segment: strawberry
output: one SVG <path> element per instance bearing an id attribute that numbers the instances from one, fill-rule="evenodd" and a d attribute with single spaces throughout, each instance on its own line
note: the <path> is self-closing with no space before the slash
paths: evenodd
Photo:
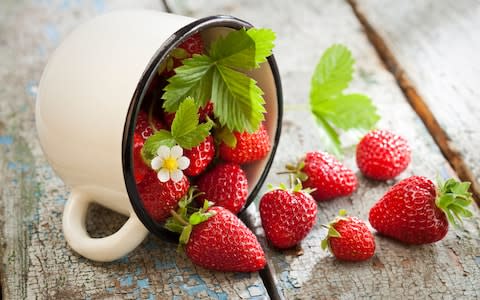
<path id="1" fill-rule="evenodd" d="M 201 205 L 206 199 L 215 203 L 215 205 L 225 207 L 235 214 L 239 212 L 244 205 L 246 201 L 248 193 L 248 184 L 246 175 L 239 165 L 230 163 L 221 163 L 216 165 L 213 169 L 204 174 L 198 179 L 197 183 L 199 191 L 205 193 L 197 198 Z"/>
<path id="2" fill-rule="evenodd" d="M 142 201 L 144 207 L 148 214 L 157 222 L 161 222 L 168 218 L 172 209 L 176 209 L 178 201 L 186 194 L 190 185 L 188 180 L 184 175 L 181 181 L 177 182 L 170 180 L 166 182 L 161 182 L 157 177 L 157 173 L 151 169 L 145 176 L 140 184 L 137 185 L 137 189 Z"/>
<path id="3" fill-rule="evenodd" d="M 228 210 L 220 206 L 210 207 L 213 203 L 205 201 L 203 207 L 199 209 L 194 209 L 190 205 L 191 201 L 199 195 L 195 189 L 190 189 L 189 193 L 179 203 L 179 207 L 177 211 L 171 211 L 172 217 L 168 219 L 165 224 L 165 228 L 174 232 L 180 233 L 179 241 L 184 247 L 186 254 L 191 260 L 195 264 L 208 269 L 222 271 L 245 272 L 253 272 L 264 268 L 266 261 L 265 255 L 258 241 L 253 233 L 241 222 L 239 218 Z"/>
<path id="4" fill-rule="evenodd" d="M 322 242 L 322 247 L 324 250 L 328 248 L 330 251 L 337 259 L 347 261 L 361 261 L 369 259 L 374 255 L 375 249 L 375 239 L 365 222 L 355 217 L 345 217 L 346 212 L 342 209 L 339 216 L 327 226 L 328 230 L 327 237 Z"/>
<path id="5" fill-rule="evenodd" d="M 240 220 L 240 219 L 228 210 L 222 207 L 217 206 L 209 209 L 207 212 L 213 214 L 208 220 L 197 225 L 193 226 L 189 239 L 185 247 L 186 254 L 191 260 L 195 264 L 208 269 L 222 271 L 245 272 L 253 272 L 264 268 L 266 262 L 265 255 L 258 241 L 255 236 Z"/>
<path id="6" fill-rule="evenodd" d="M 149 137 L 157 130 L 163 129 L 166 127 L 157 119 L 152 117 L 149 121 L 149 115 L 144 111 L 143 110 L 138 113 L 135 129 L 134 131 L 138 134 L 145 140 Z"/>
<path id="7" fill-rule="evenodd" d="M 358 183 L 355 175 L 352 170 L 347 168 L 331 155 L 325 152 L 307 152 L 305 158 L 298 163 L 297 166 L 287 165 L 287 173 L 294 173 L 299 179 L 303 181 L 303 185 L 308 188 L 315 189 L 312 193 L 312 196 L 318 201 L 326 201 L 337 197 L 351 195 L 355 190 Z"/>
<path id="8" fill-rule="evenodd" d="M 215 154 L 215 149 L 213 137 L 210 134 L 201 144 L 189 150 L 185 150 L 184 155 L 190 160 L 190 164 L 188 168 L 184 170 L 184 173 L 189 176 L 194 176 L 198 175 L 206 169 L 206 168 L 213 159 Z"/>
<path id="9" fill-rule="evenodd" d="M 288 191 L 283 184 L 277 189 L 269 191 L 261 198 L 259 207 L 262 224 L 266 237 L 272 245 L 278 248 L 289 248 L 294 246 L 301 242 L 308 234 L 316 222 L 317 204 L 307 191 L 302 190 L 301 182 Z"/>
<path id="10" fill-rule="evenodd" d="M 265 127 L 262 123 L 260 127 L 255 133 L 242 132 L 244 133 L 234 132 L 236 143 L 234 147 L 231 147 L 224 142 L 221 143 L 220 148 L 220 157 L 226 161 L 242 164 L 262 159 L 268 154 L 271 148 L 269 137 Z"/>
<path id="11" fill-rule="evenodd" d="M 444 238 L 448 231 L 448 220 L 454 225 L 458 224 L 455 218 L 461 221 L 461 217 L 469 217 L 473 215 L 466 207 L 473 202 L 472 194 L 468 192 L 469 182 L 460 182 L 450 179 L 436 187 L 430 179 L 420 176 L 412 176 L 397 183 L 370 209 L 369 220 L 372 226 L 380 233 L 408 244 L 423 244 L 436 242 Z"/>
<path id="12" fill-rule="evenodd" d="M 145 163 L 142 158 L 141 153 L 142 148 L 144 144 L 144 140 L 140 134 L 138 133 L 134 133 L 133 157 L 133 165 L 135 180 L 138 185 L 143 179 L 147 173 L 150 169 Z"/>
<path id="13" fill-rule="evenodd" d="M 411 151 L 406 139 L 387 130 L 373 130 L 363 137 L 357 146 L 356 155 L 357 164 L 361 172 L 367 177 L 377 180 L 387 180 L 392 179 L 398 175 L 406 169 L 411 159 Z"/>
<path id="14" fill-rule="evenodd" d="M 175 68 L 182 65 L 182 60 L 184 59 L 191 58 L 195 54 L 200 54 L 204 51 L 204 46 L 203 41 L 199 33 L 197 33 L 187 38 L 186 40 L 170 53 L 170 57 L 167 58 L 164 63 L 160 65 L 158 72 L 162 77 L 168 78 L 175 75 Z"/>

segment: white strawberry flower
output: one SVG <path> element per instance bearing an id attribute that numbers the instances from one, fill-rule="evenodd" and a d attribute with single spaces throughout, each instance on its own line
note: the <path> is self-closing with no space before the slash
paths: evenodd
<path id="1" fill-rule="evenodd" d="M 166 182 L 170 180 L 177 182 L 181 181 L 183 177 L 183 170 L 189 167 L 190 162 L 189 158 L 183 156 L 183 150 L 180 146 L 176 145 L 170 148 L 167 146 L 163 145 L 158 148 L 157 152 L 157 156 L 151 161 L 151 168 L 158 172 L 157 175 L 158 179 L 162 182 Z"/>

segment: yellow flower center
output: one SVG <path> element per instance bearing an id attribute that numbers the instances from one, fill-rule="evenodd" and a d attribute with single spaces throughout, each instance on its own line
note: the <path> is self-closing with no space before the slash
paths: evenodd
<path id="1" fill-rule="evenodd" d="M 176 159 L 172 157 L 168 157 L 164 159 L 163 164 L 163 168 L 164 168 L 170 171 L 176 170 L 178 168 L 178 164 Z"/>

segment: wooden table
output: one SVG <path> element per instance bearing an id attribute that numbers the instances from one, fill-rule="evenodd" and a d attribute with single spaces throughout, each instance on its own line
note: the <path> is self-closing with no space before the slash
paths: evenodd
<path id="1" fill-rule="evenodd" d="M 347 153 L 345 163 L 357 172 L 361 187 L 351 196 L 319 204 L 318 224 L 302 244 L 304 254 L 298 257 L 292 252 L 280 252 L 264 246 L 270 266 L 266 272 L 246 274 L 213 272 L 194 266 L 183 256 L 176 253 L 176 247 L 150 235 L 141 246 L 129 255 L 113 263 L 95 263 L 78 256 L 66 244 L 61 229 L 61 214 L 69 191 L 48 165 L 39 146 L 34 124 L 35 95 L 39 78 L 49 55 L 67 33 L 81 22 L 99 14 L 118 9 L 137 8 L 165 9 L 160 0 L 3 0 L 0 5 L 0 184 L 1 287 L 4 299 L 167 299 L 255 299 L 276 298 L 293 299 L 422 298 L 467 299 L 480 298 L 480 222 L 478 209 L 474 207 L 475 217 L 466 222 L 463 230 L 451 230 L 445 239 L 432 245 L 407 246 L 377 235 L 377 252 L 371 260 L 356 264 L 338 262 L 320 248 L 320 241 L 325 234 L 320 225 L 335 216 L 340 207 L 366 220 L 370 206 L 393 184 L 366 180 L 357 170 L 351 148 Z M 281 72 L 284 90 L 285 110 L 281 142 L 267 182 L 277 183 L 284 179 L 274 174 L 304 152 L 321 148 L 315 123 L 308 110 L 309 79 L 323 50 L 333 43 L 344 43 L 351 49 L 357 61 L 356 74 L 351 90 L 371 95 L 382 117 L 378 127 L 391 129 L 407 137 L 413 149 L 413 160 L 409 167 L 396 181 L 414 174 L 434 178 L 437 173 L 443 177 L 456 176 L 474 182 L 475 194 L 478 200 L 480 177 L 480 92 L 480 33 L 480 3 L 474 0 L 438 1 L 325 0 L 261 1 L 178 0 L 170 2 L 175 13 L 199 17 L 221 13 L 235 15 L 259 26 L 272 28 L 278 36 L 274 52 Z M 87 229 L 96 237 L 116 231 L 125 219 L 100 207 L 91 207 Z M 249 213 L 260 239 L 265 246 L 256 211 L 253 207 Z"/>

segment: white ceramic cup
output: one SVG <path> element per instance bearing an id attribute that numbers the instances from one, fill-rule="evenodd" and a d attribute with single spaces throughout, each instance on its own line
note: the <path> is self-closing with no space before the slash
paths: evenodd
<path id="1" fill-rule="evenodd" d="M 252 26 L 245 22 L 229 16 L 215 16 L 197 20 L 182 16 L 146 10 L 114 12 L 98 17 L 80 26 L 69 35 L 53 53 L 40 80 L 36 105 L 36 125 L 43 151 L 54 170 L 72 190 L 66 204 L 63 217 L 63 231 L 68 244 L 78 253 L 87 258 L 98 261 L 110 261 L 120 258 L 138 246 L 150 231 L 164 237 L 166 231 L 147 214 L 137 191 L 132 168 L 133 163 L 132 153 L 133 135 L 136 119 L 147 88 L 158 67 L 183 40 L 195 33 L 200 32 L 206 44 L 217 36 L 234 29 Z M 269 170 L 280 134 L 282 107 L 281 87 L 277 68 L 272 55 L 260 68 L 251 73 L 265 93 L 267 114 L 265 124 L 273 146 L 270 155 L 263 160 L 245 167 L 249 183 L 249 196 L 246 207 L 250 204 L 259 190 Z M 85 224 L 88 206 L 94 202 L 126 216 L 128 220 L 117 232 L 107 237 L 93 238 L 87 233 Z"/>

